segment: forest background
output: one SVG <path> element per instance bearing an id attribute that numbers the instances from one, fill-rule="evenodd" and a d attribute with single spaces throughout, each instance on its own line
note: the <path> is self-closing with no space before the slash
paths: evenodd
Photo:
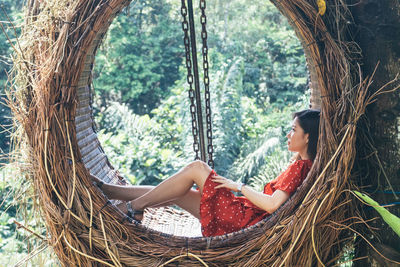
<path id="1" fill-rule="evenodd" d="M 287 149 L 285 136 L 291 126 L 292 113 L 308 107 L 307 71 L 304 54 L 300 43 L 286 20 L 273 5 L 254 0 L 209 0 L 207 4 L 207 24 L 211 83 L 210 87 L 211 95 L 215 170 L 222 175 L 251 184 L 259 190 L 269 180 L 275 177 L 287 164 L 291 156 Z M 194 159 L 193 142 L 184 60 L 183 34 L 181 26 L 180 1 L 176 0 L 135 1 L 114 20 L 100 50 L 97 54 L 94 75 L 95 94 L 93 104 L 99 139 L 112 164 L 133 184 L 157 184 L 187 163 Z M 19 222 L 41 235 L 46 236 L 46 229 L 39 215 L 32 211 L 36 199 L 25 177 L 16 177 L 12 172 L 19 164 L 10 164 L 12 141 L 12 123 L 10 111 L 6 105 L 6 89 L 10 84 L 8 74 L 12 68 L 12 49 L 9 40 L 14 44 L 20 30 L 18 26 L 23 19 L 23 0 L 2 0 L 0 18 L 4 31 L 0 36 L 0 82 L 1 88 L 0 123 L 2 127 L 0 134 L 1 163 L 0 182 L 0 266 L 11 266 L 19 262 L 34 266 L 52 266 L 58 264 L 45 242 L 21 228 L 17 229 L 15 221 Z M 197 16 L 197 29 L 201 28 Z M 28 260 L 29 255 L 36 255 Z M 202 46 L 198 43 L 199 52 Z"/>

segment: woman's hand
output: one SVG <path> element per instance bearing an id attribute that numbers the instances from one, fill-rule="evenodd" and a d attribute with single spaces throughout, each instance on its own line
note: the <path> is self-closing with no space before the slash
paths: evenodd
<path id="1" fill-rule="evenodd" d="M 220 185 L 218 185 L 215 187 L 216 189 L 221 188 L 226 188 L 231 190 L 235 192 L 238 192 L 238 188 L 239 184 L 231 180 L 221 176 L 217 175 L 214 175 L 211 177 L 213 182 L 220 183 Z"/>
<path id="2" fill-rule="evenodd" d="M 241 192 L 248 200 L 261 209 L 267 211 L 270 215 L 277 209 L 288 199 L 290 195 L 286 192 L 278 189 L 271 195 L 267 195 L 262 192 L 258 192 L 251 188 L 252 187 L 244 186 Z M 215 186 L 216 189 L 221 188 L 226 188 L 236 192 L 238 192 L 238 186 L 239 184 L 231 180 L 221 176 L 217 175 L 213 175 L 211 178 L 213 182 L 219 183 L 219 185 Z"/>

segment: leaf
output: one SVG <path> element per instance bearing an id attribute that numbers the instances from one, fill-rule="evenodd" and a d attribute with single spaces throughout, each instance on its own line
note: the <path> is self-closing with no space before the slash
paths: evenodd
<path id="1" fill-rule="evenodd" d="M 147 167 L 150 167 L 152 165 L 156 162 L 156 159 L 153 158 L 151 159 L 146 160 L 145 164 L 143 164 Z"/>
<path id="2" fill-rule="evenodd" d="M 318 9 L 318 13 L 322 16 L 325 14 L 326 10 L 326 4 L 325 0 L 317 0 Z"/>
<path id="3" fill-rule="evenodd" d="M 169 149 L 162 149 L 161 152 L 160 151 L 162 161 L 167 161 L 170 156 L 172 155 L 173 151 Z"/>
<path id="4" fill-rule="evenodd" d="M 391 213 L 383 207 L 379 205 L 380 204 L 368 196 L 364 194 L 357 191 L 353 191 L 355 194 L 361 198 L 370 205 L 381 215 L 383 219 L 396 233 L 400 238 L 400 218 Z"/>

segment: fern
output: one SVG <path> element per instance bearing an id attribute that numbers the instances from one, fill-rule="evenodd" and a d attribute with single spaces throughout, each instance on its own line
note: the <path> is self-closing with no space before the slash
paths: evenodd
<path id="1" fill-rule="evenodd" d="M 240 153 L 240 147 L 243 141 L 240 135 L 242 123 L 242 118 L 243 114 L 241 104 L 241 100 L 243 68 L 242 59 L 238 58 L 229 67 L 227 73 L 219 72 L 216 78 L 216 88 L 212 88 L 213 107 L 213 120 L 215 132 L 213 141 L 216 153 L 215 154 L 215 169 L 222 175 L 226 175 L 227 171 Z"/>
<path id="2" fill-rule="evenodd" d="M 261 191 L 264 188 L 265 184 L 269 182 L 276 177 L 287 167 L 289 162 L 292 155 L 288 150 L 277 149 L 266 158 L 265 163 L 260 169 L 259 172 L 248 180 L 248 184 Z"/>
<path id="3" fill-rule="evenodd" d="M 255 139 L 244 144 L 241 149 L 242 153 L 236 160 L 233 165 L 231 170 L 229 172 L 229 176 L 233 179 L 242 181 L 247 182 L 248 178 L 256 174 L 261 166 L 265 164 L 266 159 L 276 148 L 279 144 L 279 134 L 275 133 L 277 130 L 276 128 L 275 131 L 271 130 L 261 137 L 262 138 Z"/>

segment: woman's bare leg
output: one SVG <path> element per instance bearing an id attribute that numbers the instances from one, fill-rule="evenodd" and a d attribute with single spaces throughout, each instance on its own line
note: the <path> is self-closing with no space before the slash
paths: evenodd
<path id="1" fill-rule="evenodd" d="M 192 189 L 191 188 L 184 196 L 176 198 L 176 199 L 150 206 L 152 208 L 163 207 L 167 206 L 176 205 L 183 209 L 187 211 L 197 218 L 200 219 L 200 208 L 199 210 L 200 205 L 201 195 L 200 191 Z M 125 206 L 121 204 L 121 208 L 124 212 L 125 210 Z M 134 199 L 129 199 L 131 200 L 126 200 L 129 201 Z M 141 186 L 136 186 L 139 187 Z"/>
<path id="2" fill-rule="evenodd" d="M 169 206 L 176 205 L 183 209 L 187 211 L 197 218 L 200 219 L 200 208 L 199 210 L 200 205 L 201 195 L 200 191 L 192 189 L 191 188 L 184 196 L 176 198 L 176 199 L 150 206 L 151 208 L 155 208 Z M 127 212 L 126 207 L 123 203 L 119 207 L 123 212 Z M 139 188 L 142 187 L 137 185 L 135 189 Z M 134 200 L 132 199 L 128 200 L 125 201 L 127 201 Z M 149 192 L 150 190 L 146 191 Z"/>
<path id="3" fill-rule="evenodd" d="M 169 201 L 180 202 L 181 205 L 185 205 L 199 209 L 200 197 L 206 180 L 212 169 L 208 165 L 201 161 L 194 161 L 172 176 L 164 181 L 154 188 L 140 197 L 132 200 L 132 207 L 137 210 L 142 210 L 147 207 L 158 205 Z M 200 194 L 190 194 L 193 184 L 197 184 L 200 190 Z"/>
<path id="4" fill-rule="evenodd" d="M 174 204 L 178 206 L 192 214 L 196 218 L 200 219 L 200 205 L 201 195 L 200 191 L 191 189 L 190 191 L 186 193 L 183 197 L 180 197 L 172 201 L 173 205 Z M 166 206 L 170 206 L 171 202 L 168 202 L 164 204 L 166 205 L 161 204 L 161 205 Z"/>
<path id="5" fill-rule="evenodd" d="M 199 210 L 201 195 L 205 181 L 209 174 L 211 169 L 208 165 L 201 161 L 194 161 L 177 173 L 161 183 L 157 187 L 151 186 L 121 186 L 108 184 L 104 184 L 102 187 L 103 192 L 111 199 L 117 199 L 125 201 L 132 201 L 132 206 L 136 209 L 141 210 L 147 207 L 157 207 L 175 204 L 189 212 L 196 217 L 199 218 Z M 200 192 L 191 188 L 195 182 L 199 186 Z M 99 179 L 94 176 L 94 180 L 96 181 Z"/>
<path id="6" fill-rule="evenodd" d="M 143 195 L 148 192 L 154 188 L 154 186 L 144 186 L 140 185 L 134 186 L 136 185 L 130 186 L 125 186 L 109 184 L 102 184 L 101 189 L 106 196 L 110 199 L 116 199 L 125 201 L 129 201 L 137 198 Z"/>
<path id="7" fill-rule="evenodd" d="M 200 218 L 199 209 L 200 202 L 201 196 L 200 191 L 192 189 L 183 196 L 176 199 L 165 202 L 151 207 L 162 207 L 167 206 L 176 205 L 187 211 L 197 218 Z M 130 201 L 135 199 L 145 194 L 154 188 L 154 186 L 121 186 L 104 184 L 104 187 L 113 192 L 120 190 L 120 194 L 115 193 L 107 194 L 106 190 L 103 192 L 111 199 L 117 199 L 125 201 Z M 121 208 L 124 210 L 124 206 L 122 204 Z M 116 194 L 119 196 L 114 196 Z"/>

